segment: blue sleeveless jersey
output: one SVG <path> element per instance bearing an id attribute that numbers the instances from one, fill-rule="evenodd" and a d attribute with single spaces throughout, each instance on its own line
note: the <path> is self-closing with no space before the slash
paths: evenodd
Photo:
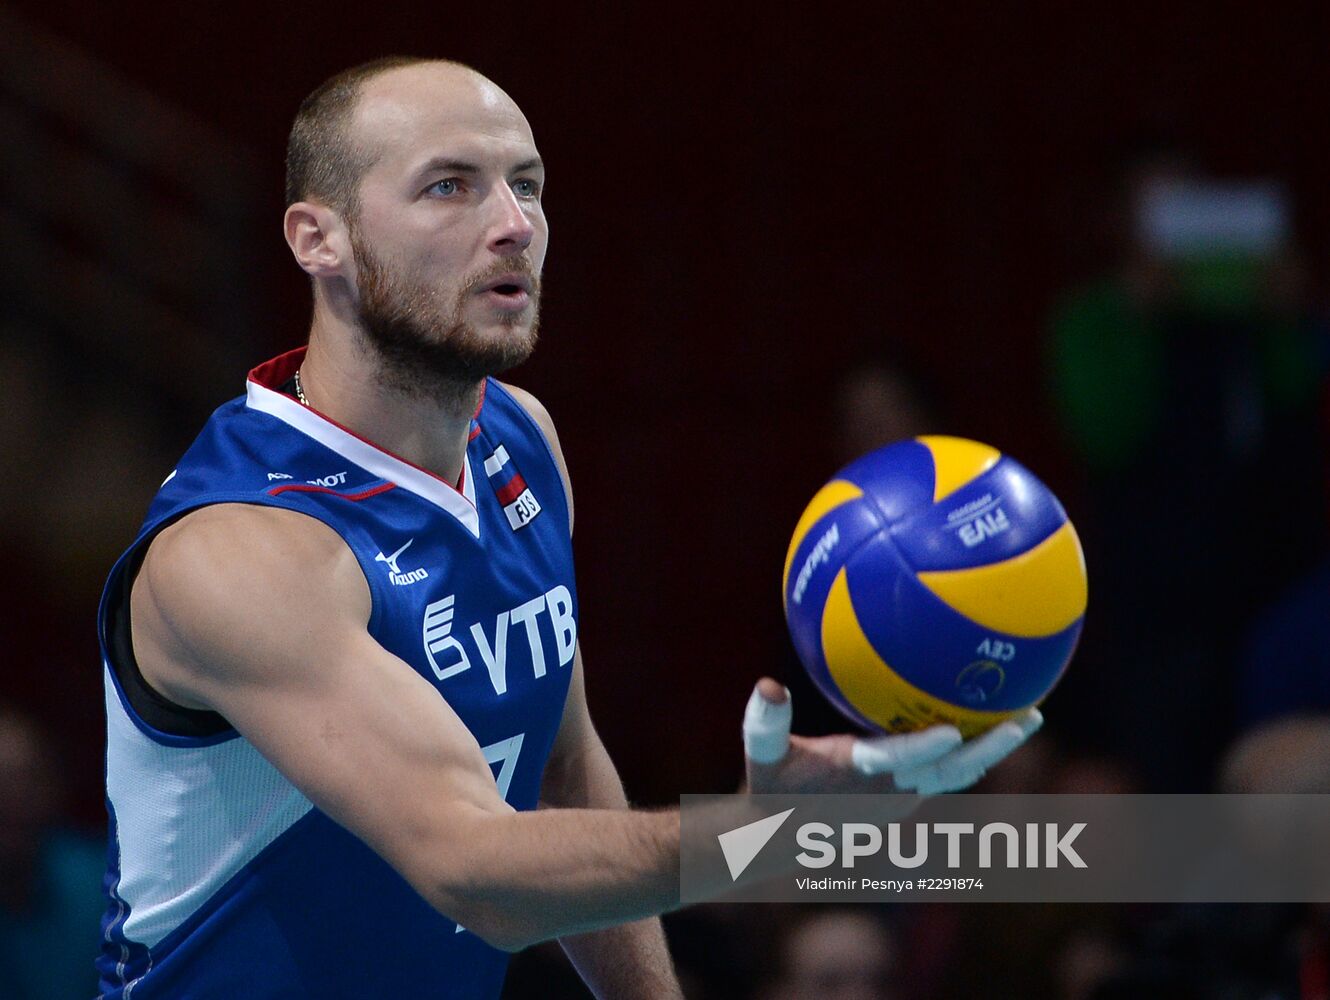
<path id="1" fill-rule="evenodd" d="M 127 1000 L 262 1000 L 266 998 L 470 998 L 498 996 L 508 957 L 430 908 L 390 866 L 313 805 L 234 729 L 201 739 L 158 732 L 134 711 L 110 663 L 107 604 L 156 532 L 188 511 L 208 504 L 238 502 L 286 508 L 317 518 L 336 531 L 355 554 L 373 595 L 369 631 L 379 643 L 432 683 L 482 746 L 502 796 L 518 810 L 535 809 L 543 771 L 562 715 L 578 633 L 566 494 L 549 445 L 531 418 L 499 384 L 490 379 L 474 420 L 459 488 L 378 448 L 279 391 L 303 358 L 303 348 L 253 370 L 244 396 L 218 409 L 154 499 L 140 535 L 112 570 L 100 614 L 108 722 L 107 789 L 111 828 L 100 969 L 103 997 Z"/>

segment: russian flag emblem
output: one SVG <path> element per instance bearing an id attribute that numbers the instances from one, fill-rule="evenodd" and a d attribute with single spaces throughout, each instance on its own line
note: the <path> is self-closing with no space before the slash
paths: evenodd
<path id="1" fill-rule="evenodd" d="M 525 526 L 540 513 L 541 507 L 512 461 L 504 445 L 499 445 L 492 455 L 485 460 L 484 469 L 508 520 L 511 528 L 515 531 Z"/>

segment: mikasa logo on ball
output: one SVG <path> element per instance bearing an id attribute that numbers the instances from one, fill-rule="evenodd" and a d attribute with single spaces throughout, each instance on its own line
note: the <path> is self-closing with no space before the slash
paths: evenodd
<path id="1" fill-rule="evenodd" d="M 796 579 L 792 597 L 794 603 L 800 604 L 814 569 L 819 565 L 827 562 L 831 551 L 840 540 L 839 525 L 833 524 L 819 539 L 805 560 Z"/>

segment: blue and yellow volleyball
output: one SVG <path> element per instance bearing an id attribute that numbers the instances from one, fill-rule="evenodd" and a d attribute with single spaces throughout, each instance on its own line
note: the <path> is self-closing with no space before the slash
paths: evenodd
<path id="1" fill-rule="evenodd" d="M 790 634 L 800 659 L 821 691 L 851 720 L 874 731 L 905 732 L 946 721 L 971 737 L 1041 701 L 1058 682 L 1074 652 L 1084 621 L 1088 591 L 1084 554 L 1075 529 L 1054 494 L 1022 465 L 993 447 L 960 437 L 926 436 L 880 448 L 845 467 L 813 497 L 796 526 L 784 566 L 784 603 Z"/>

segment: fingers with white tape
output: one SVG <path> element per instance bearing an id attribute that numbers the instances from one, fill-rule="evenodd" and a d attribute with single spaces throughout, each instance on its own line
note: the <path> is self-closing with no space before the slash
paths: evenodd
<path id="1" fill-rule="evenodd" d="M 901 790 L 914 790 L 922 796 L 960 790 L 977 782 L 986 772 L 1021 745 L 1041 727 L 1044 718 L 1038 710 L 1032 708 L 949 752 L 934 761 L 917 766 L 899 769 L 894 774 L 895 783 Z"/>
<path id="2" fill-rule="evenodd" d="M 962 736 L 958 729 L 950 725 L 937 725 L 918 732 L 900 735 L 889 735 L 856 740 L 852 747 L 851 758 L 854 767 L 861 773 L 869 776 L 893 772 L 903 768 L 916 768 L 936 760 L 962 744 Z"/>
<path id="3" fill-rule="evenodd" d="M 755 688 L 746 707 L 743 722 L 743 739 L 746 756 L 754 763 L 767 765 L 778 763 L 788 752 L 792 719 L 792 703 L 788 689 L 768 679 L 763 679 Z"/>

